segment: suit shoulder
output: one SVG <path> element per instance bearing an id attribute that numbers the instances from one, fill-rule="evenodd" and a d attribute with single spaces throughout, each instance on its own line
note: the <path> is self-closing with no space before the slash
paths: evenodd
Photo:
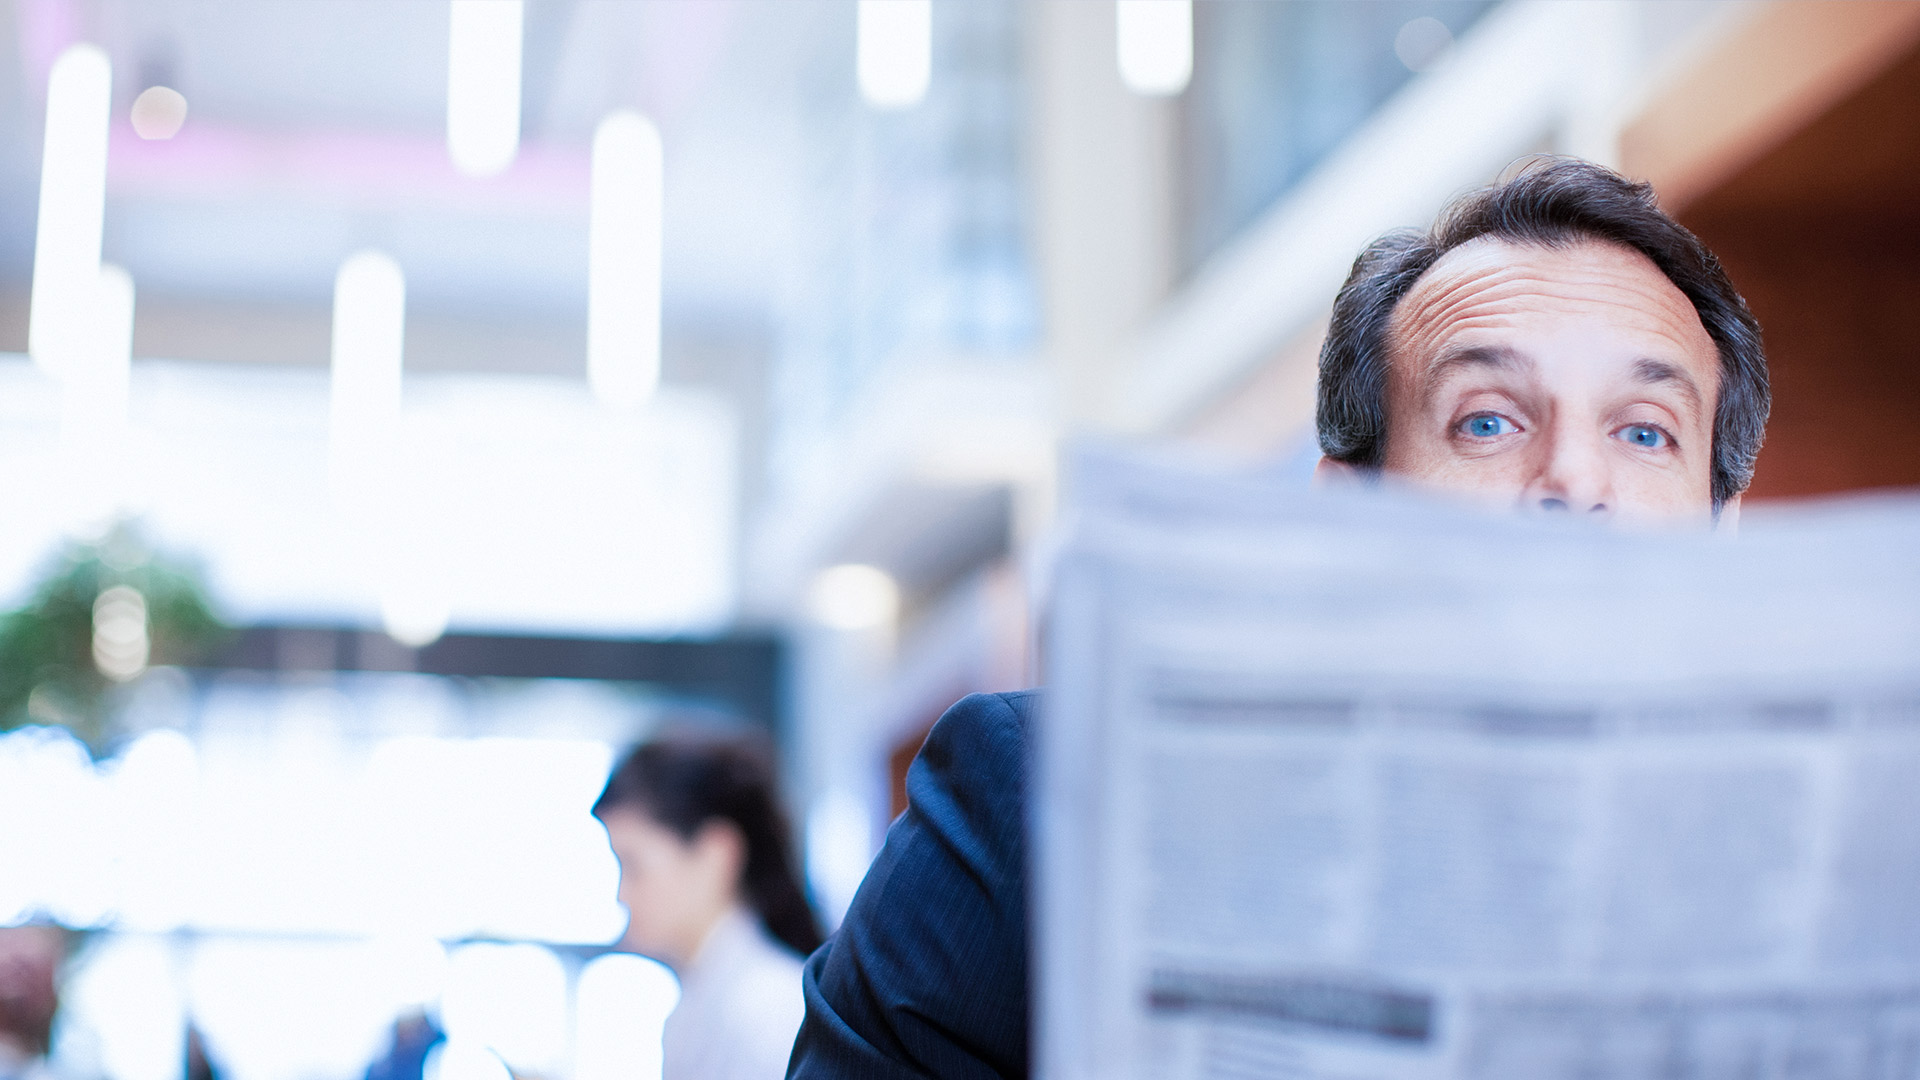
<path id="1" fill-rule="evenodd" d="M 1011 693 L 974 693 L 953 704 L 934 725 L 916 761 L 940 776 L 981 772 L 1018 775 L 1026 755 L 1027 730 L 1036 711 L 1040 696 L 1035 690 Z"/>
<path id="2" fill-rule="evenodd" d="M 937 725 L 976 727 L 987 729 L 993 735 L 1018 739 L 1039 710 L 1043 695 L 1037 688 L 1020 691 L 970 694 L 958 701 L 945 712 Z"/>

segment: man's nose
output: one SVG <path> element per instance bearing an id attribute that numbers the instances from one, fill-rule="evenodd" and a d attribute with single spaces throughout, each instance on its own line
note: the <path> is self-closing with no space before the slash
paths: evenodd
<path id="1" fill-rule="evenodd" d="M 1523 493 L 1523 501 L 1528 509 L 1550 512 L 1567 512 L 1584 516 L 1611 517 L 1615 502 L 1603 436 L 1587 437 L 1556 431 L 1545 443 L 1538 471 Z"/>

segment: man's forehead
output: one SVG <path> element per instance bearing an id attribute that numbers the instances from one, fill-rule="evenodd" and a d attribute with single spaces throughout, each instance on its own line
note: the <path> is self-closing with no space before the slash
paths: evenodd
<path id="1" fill-rule="evenodd" d="M 1691 301 L 1645 256 L 1637 250 L 1589 239 L 1556 246 L 1481 238 L 1448 251 L 1417 281 L 1395 308 L 1390 331 L 1396 357 L 1430 359 L 1459 335 L 1520 329 L 1546 322 L 1589 322 L 1617 332 L 1667 342 L 1675 352 L 1702 358 L 1715 356 L 1715 348 Z"/>

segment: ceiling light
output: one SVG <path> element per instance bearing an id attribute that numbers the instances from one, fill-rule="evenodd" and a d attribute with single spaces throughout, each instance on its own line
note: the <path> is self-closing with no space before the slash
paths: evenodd
<path id="1" fill-rule="evenodd" d="M 597 128 L 592 146 L 589 245 L 587 365 L 590 386 L 598 399 L 613 405 L 632 408 L 651 397 L 660 376 L 663 188 L 663 150 L 660 134 L 652 122 L 635 112 L 622 110 L 605 117 Z"/>
<path id="2" fill-rule="evenodd" d="M 438 640 L 447 630 L 451 616 L 448 604 L 424 590 L 412 588 L 390 588 L 381 595 L 379 604 L 383 630 L 397 642 L 410 648 L 422 648 Z"/>
<path id="3" fill-rule="evenodd" d="M 520 134 L 523 3 L 519 0 L 451 0 L 451 11 L 448 64 L 447 135 L 450 155 L 458 171 L 470 176 L 490 176 L 507 168 L 516 157 Z"/>
<path id="4" fill-rule="evenodd" d="M 813 617 L 823 625 L 840 630 L 874 629 L 889 626 L 897 618 L 900 605 L 899 589 L 892 576 L 877 567 L 861 564 L 843 564 L 821 571 L 815 578 L 809 593 L 809 604 Z"/>
<path id="5" fill-rule="evenodd" d="M 333 316 L 330 391 L 331 470 L 336 497 L 359 497 L 373 480 L 381 450 L 394 433 L 400 412 L 405 314 L 405 281 L 400 266 L 386 254 L 369 250 L 354 254 L 343 262 L 336 277 Z"/>
<path id="6" fill-rule="evenodd" d="M 925 96 L 931 76 L 932 0 L 859 0 L 857 15 L 857 77 L 862 96 L 875 108 L 898 109 L 915 105 Z"/>
<path id="7" fill-rule="evenodd" d="M 98 286 L 104 211 L 108 126 L 111 108 L 111 67 L 106 53 L 94 45 L 82 44 L 69 47 L 55 62 L 49 76 L 39 210 L 30 305 L 28 350 L 49 371 L 60 371 L 84 345 L 90 311 Z"/>
<path id="8" fill-rule="evenodd" d="M 131 123 L 137 135 L 144 140 L 167 140 L 176 135 L 184 123 L 188 109 L 187 101 L 177 90 L 163 86 L 153 86 L 145 90 L 135 99 L 131 111 Z"/>
<path id="9" fill-rule="evenodd" d="M 1125 85 L 1136 93 L 1147 96 L 1172 96 L 1181 93 L 1189 83 L 1193 62 L 1193 13 L 1191 0 L 1116 0 L 1117 55 L 1120 74 Z"/>

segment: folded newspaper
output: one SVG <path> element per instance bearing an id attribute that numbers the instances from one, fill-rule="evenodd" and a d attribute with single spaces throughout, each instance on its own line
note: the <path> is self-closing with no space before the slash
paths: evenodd
<path id="1" fill-rule="evenodd" d="M 1037 1061 L 1046 1080 L 1308 1077 L 1455 1078 L 1920 1077 L 1920 501 L 1890 496 L 1747 517 L 1738 533 L 1650 534 L 1494 515 L 1382 492 L 1314 493 L 1259 480 L 1091 459 L 1073 477 L 1071 525 L 1052 565 L 1044 648 L 1050 695 L 1037 751 Z"/>

